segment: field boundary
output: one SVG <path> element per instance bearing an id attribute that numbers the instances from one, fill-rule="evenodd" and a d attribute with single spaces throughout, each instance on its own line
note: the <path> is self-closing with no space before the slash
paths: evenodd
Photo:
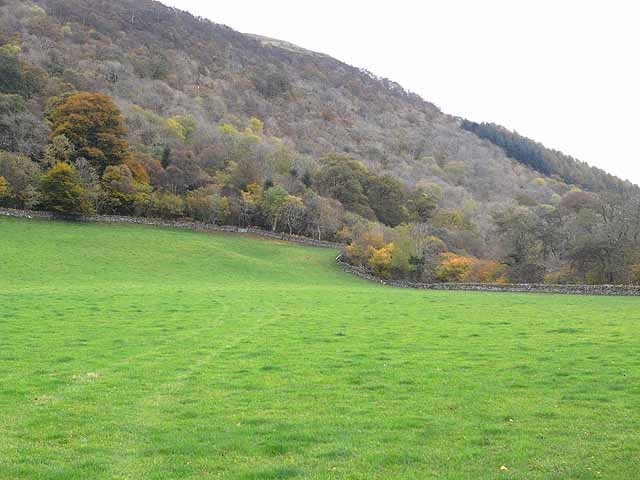
<path id="1" fill-rule="evenodd" d="M 259 237 L 272 240 L 291 242 L 301 245 L 341 250 L 346 246 L 340 243 L 313 239 L 307 237 L 269 231 L 254 227 L 241 227 L 209 224 L 185 220 L 172 221 L 153 218 L 110 215 L 77 216 L 71 217 L 50 212 L 4 208 L 0 208 L 0 215 L 14 218 L 52 220 L 70 220 L 89 223 L 133 224 L 189 230 L 199 232 L 225 233 Z M 572 295 L 627 296 L 640 296 L 640 286 L 620 285 L 563 285 L 541 284 L 489 284 L 467 283 L 423 283 L 379 278 L 362 268 L 356 267 L 343 261 L 341 253 L 336 259 L 339 266 L 346 272 L 366 280 L 393 287 L 427 290 L 494 292 L 529 293 L 538 293 Z"/>
<path id="2" fill-rule="evenodd" d="M 454 291 L 497 292 L 512 293 L 528 293 L 574 295 L 623 296 L 640 296 L 640 286 L 618 285 L 568 285 L 546 284 L 489 284 L 467 283 L 422 283 L 398 280 L 383 279 L 372 274 L 363 269 L 349 264 L 341 260 L 341 255 L 335 260 L 344 271 L 366 280 L 393 287 L 429 290 Z"/>
<path id="3" fill-rule="evenodd" d="M 195 221 L 183 220 L 170 221 L 156 218 L 112 215 L 70 216 L 49 212 L 4 208 L 0 208 L 0 215 L 15 218 L 49 220 L 67 220 L 79 222 L 90 223 L 133 224 L 189 230 L 197 232 L 209 232 L 235 234 L 260 237 L 272 240 L 285 241 L 307 246 L 336 249 L 341 250 L 345 245 L 340 243 L 314 239 L 309 237 L 269 231 L 255 227 L 243 227 L 209 224 Z"/>

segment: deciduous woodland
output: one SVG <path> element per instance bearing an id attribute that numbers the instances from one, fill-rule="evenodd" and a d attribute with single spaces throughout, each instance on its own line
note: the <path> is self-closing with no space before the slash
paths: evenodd
<path id="1" fill-rule="evenodd" d="M 454 118 L 396 84 L 326 56 L 270 39 L 248 36 L 151 1 L 0 0 L 0 206 L 48 210 L 72 215 L 92 212 L 174 218 L 186 217 L 209 223 L 252 226 L 348 243 L 344 257 L 382 277 L 427 281 L 468 282 L 640 283 L 640 191 L 637 187 L 501 127 Z"/>

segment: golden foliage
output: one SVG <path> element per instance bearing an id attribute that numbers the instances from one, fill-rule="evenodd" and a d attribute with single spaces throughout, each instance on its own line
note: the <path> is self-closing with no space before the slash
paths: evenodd
<path id="1" fill-rule="evenodd" d="M 383 278 L 389 278 L 392 273 L 393 254 L 395 247 L 393 243 L 390 243 L 379 248 L 371 246 L 368 249 L 368 263 L 373 272 L 377 275 Z"/>
<path id="2" fill-rule="evenodd" d="M 461 282 L 465 280 L 476 260 L 472 257 L 457 254 L 450 252 L 441 253 L 441 260 L 439 265 L 436 270 L 436 278 L 442 282 Z"/>
<path id="3" fill-rule="evenodd" d="M 150 177 L 148 172 L 146 168 L 142 162 L 137 158 L 133 156 L 129 156 L 124 162 L 131 172 L 135 181 L 145 184 L 150 184 Z"/>
<path id="4" fill-rule="evenodd" d="M 188 116 L 179 115 L 168 118 L 166 122 L 169 129 L 174 135 L 184 141 L 189 140 L 190 138 L 197 129 L 197 125 L 195 121 L 192 117 Z"/>
<path id="5" fill-rule="evenodd" d="M 473 283 L 509 283 L 505 275 L 505 266 L 493 260 L 476 260 L 475 258 L 473 263 L 467 274 L 464 276 L 463 281 Z"/>
<path id="6" fill-rule="evenodd" d="M 129 154 L 129 147 L 126 137 L 126 132 L 122 115 L 110 96 L 97 93 L 82 92 L 71 95 L 54 109 L 51 115 L 52 124 L 51 138 L 61 135 L 65 136 L 73 146 L 77 157 L 85 157 L 101 174 L 108 165 L 115 165 L 123 163 Z"/>
<path id="7" fill-rule="evenodd" d="M 0 200 L 1 200 L 5 198 L 9 198 L 12 194 L 12 190 L 10 185 L 8 181 L 2 176 L 0 176 Z"/>
<path id="8" fill-rule="evenodd" d="M 78 214 L 89 213 L 91 209 L 88 201 L 86 192 L 80 183 L 76 170 L 72 165 L 64 162 L 60 162 L 53 166 L 41 179 L 42 203 L 45 208 L 51 211 L 66 214 Z"/>

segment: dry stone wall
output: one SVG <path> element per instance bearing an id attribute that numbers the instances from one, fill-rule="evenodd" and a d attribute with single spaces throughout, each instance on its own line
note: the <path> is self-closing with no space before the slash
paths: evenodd
<path id="1" fill-rule="evenodd" d="M 346 246 L 340 243 L 318 240 L 306 237 L 268 231 L 253 227 L 244 228 L 233 226 L 222 226 L 184 220 L 172 221 L 142 217 L 116 216 L 101 215 L 70 217 L 48 212 L 23 210 L 0 208 L 0 215 L 17 218 L 53 220 L 68 220 L 88 222 L 139 224 L 160 227 L 177 228 L 203 232 L 215 232 L 256 236 L 275 240 L 291 242 L 303 245 L 341 250 Z M 612 285 L 558 285 L 536 284 L 484 284 L 462 283 L 419 283 L 400 280 L 386 280 L 375 276 L 365 270 L 351 265 L 342 261 L 340 254 L 336 260 L 343 270 L 364 279 L 385 285 L 404 288 L 431 290 L 476 291 L 487 292 L 512 292 L 591 295 L 626 296 L 640 296 L 640 286 Z"/>
<path id="2" fill-rule="evenodd" d="M 103 215 L 83 216 L 67 216 L 49 212 L 23 210 L 0 208 L 0 215 L 17 218 L 52 220 L 67 220 L 83 222 L 104 223 L 138 224 L 151 226 L 183 229 L 202 232 L 213 232 L 239 234 L 262 237 L 268 239 L 291 242 L 303 245 L 325 248 L 343 249 L 344 245 L 339 243 L 314 239 L 308 237 L 269 231 L 253 227 L 243 227 L 215 225 L 186 220 L 180 220 L 174 221 L 143 217 Z"/>
<path id="3" fill-rule="evenodd" d="M 487 292 L 510 292 L 533 293 L 588 295 L 627 296 L 640 296 L 640 286 L 614 285 L 562 285 L 540 284 L 488 284 L 466 283 L 419 283 L 400 280 L 388 280 L 377 277 L 362 269 L 343 262 L 338 259 L 338 263 L 345 271 L 367 280 L 390 286 L 415 289 L 432 290 L 472 291 Z"/>

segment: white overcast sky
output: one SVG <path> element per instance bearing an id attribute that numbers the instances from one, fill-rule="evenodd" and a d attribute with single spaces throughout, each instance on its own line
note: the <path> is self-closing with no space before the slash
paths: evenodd
<path id="1" fill-rule="evenodd" d="M 313 2 L 290 0 L 234 0 L 228 1 L 162 0 L 168 4 L 244 32 L 259 34 L 291 42 L 308 49 L 328 54 L 349 64 L 367 69 L 380 76 L 388 77 L 440 107 L 444 112 L 477 121 L 495 122 L 640 185 L 640 46 L 640 4 L 634 1 L 508 0 L 369 1 L 328 0 Z"/>

